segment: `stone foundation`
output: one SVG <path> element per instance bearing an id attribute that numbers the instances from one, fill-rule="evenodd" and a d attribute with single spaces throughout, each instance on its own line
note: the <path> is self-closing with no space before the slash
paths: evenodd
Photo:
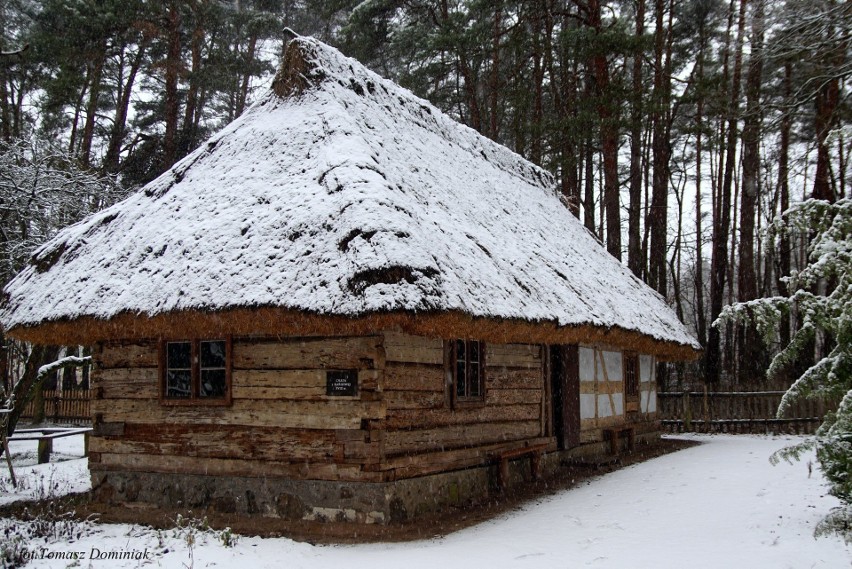
<path id="1" fill-rule="evenodd" d="M 481 501 L 495 491 L 496 467 L 489 466 L 384 483 L 345 482 L 267 478 L 210 476 L 140 472 L 91 472 L 93 494 L 95 501 L 109 503 L 142 503 L 165 508 L 183 508 L 296 520 L 372 523 L 387 523 L 400 522 L 429 513 Z M 530 480 L 529 460 L 511 463 L 511 480 L 515 483 Z"/>
<path id="2" fill-rule="evenodd" d="M 325 522 L 396 523 L 437 511 L 483 501 L 496 492 L 497 466 L 492 465 L 384 483 L 344 482 L 274 478 L 232 477 L 142 472 L 111 472 L 95 471 L 91 472 L 94 500 L 107 503 L 140 503 L 166 508 L 182 508 L 221 513 Z M 562 460 L 606 454 L 609 443 L 591 443 L 567 451 L 547 453 L 541 463 L 543 477 L 552 476 L 559 470 Z M 529 457 L 510 462 L 509 487 L 517 487 L 531 480 Z M 637 444 L 659 440 L 659 431 L 637 434 Z"/>

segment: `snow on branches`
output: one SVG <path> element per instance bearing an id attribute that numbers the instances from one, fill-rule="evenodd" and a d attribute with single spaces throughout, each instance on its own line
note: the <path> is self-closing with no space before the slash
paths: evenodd
<path id="1" fill-rule="evenodd" d="M 799 326 L 788 343 L 774 358 L 767 372 L 768 377 L 776 376 L 804 354 L 817 334 L 824 334 L 831 348 L 828 354 L 808 368 L 790 387 L 779 405 L 778 416 L 782 417 L 793 401 L 804 398 L 821 397 L 840 402 L 836 412 L 828 414 L 813 440 L 778 453 L 773 460 L 796 458 L 804 451 L 815 447 L 823 472 L 831 484 L 831 493 L 841 499 L 845 505 L 832 512 L 817 528 L 817 536 L 832 532 L 841 533 L 847 541 L 852 541 L 852 199 L 845 198 L 833 203 L 821 200 L 807 200 L 791 208 L 767 230 L 768 245 L 777 247 L 782 237 L 802 236 L 808 241 L 806 266 L 783 279 L 787 287 L 787 295 L 734 304 L 725 308 L 713 326 L 729 321 L 752 322 L 763 335 L 770 339 L 774 337 L 780 321 L 794 311 Z"/>
<path id="2" fill-rule="evenodd" d="M 23 264 L 35 248 L 53 235 L 57 230 L 115 202 L 125 194 L 114 178 L 99 176 L 79 168 L 74 159 L 52 145 L 36 140 L 28 140 L 0 141 L 0 282 L 5 283 L 22 268 Z"/>

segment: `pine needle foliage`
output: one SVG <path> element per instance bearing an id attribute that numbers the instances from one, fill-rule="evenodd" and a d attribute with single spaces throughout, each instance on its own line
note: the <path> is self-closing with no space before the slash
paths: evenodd
<path id="1" fill-rule="evenodd" d="M 818 398 L 840 402 L 835 412 L 829 413 L 813 438 L 800 444 L 779 451 L 770 459 L 774 462 L 797 459 L 806 451 L 814 449 L 821 468 L 830 485 L 830 493 L 840 499 L 843 505 L 833 510 L 817 527 L 816 536 L 838 533 L 848 542 L 852 542 L 852 199 L 845 198 L 833 203 L 822 200 L 807 200 L 790 208 L 767 232 L 768 245 L 777 245 L 782 237 L 808 239 L 807 266 L 785 278 L 788 294 L 727 306 L 713 326 L 729 321 L 752 323 L 769 342 L 775 339 L 780 321 L 794 310 L 799 324 L 788 345 L 775 356 L 767 372 L 770 379 L 781 373 L 802 356 L 817 333 L 829 339 L 832 346 L 828 354 L 808 368 L 790 387 L 782 399 L 777 412 L 780 419 L 795 401 L 810 398 Z"/>

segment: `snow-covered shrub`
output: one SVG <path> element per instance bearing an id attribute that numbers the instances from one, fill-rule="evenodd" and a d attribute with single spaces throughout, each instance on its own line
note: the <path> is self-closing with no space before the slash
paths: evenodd
<path id="1" fill-rule="evenodd" d="M 815 448 L 821 468 L 830 484 L 830 492 L 844 503 L 818 525 L 817 536 L 837 531 L 847 542 L 852 542 L 852 199 L 844 198 L 834 203 L 818 200 L 808 200 L 790 208 L 780 220 L 771 225 L 767 234 L 768 245 L 776 245 L 782 236 L 809 237 L 807 264 L 803 269 L 786 277 L 788 295 L 755 300 L 726 307 L 714 326 L 727 320 L 752 322 L 768 340 L 774 339 L 780 321 L 795 310 L 799 324 L 788 345 L 775 356 L 767 372 L 770 378 L 782 373 L 789 364 L 797 360 L 817 334 L 823 334 L 833 346 L 828 354 L 805 371 L 791 386 L 783 397 L 777 413 L 781 418 L 793 402 L 805 398 L 823 398 L 840 402 L 836 411 L 828 414 L 814 437 L 806 442 L 782 451 L 774 456 L 773 460 L 797 458 L 806 450 Z"/>
<path id="2" fill-rule="evenodd" d="M 77 519 L 73 511 L 67 511 L 58 503 L 52 504 L 44 511 L 33 514 L 25 510 L 21 519 L 12 517 L 0 519 L 0 567 L 22 567 L 30 560 L 38 557 L 44 549 L 56 544 L 70 545 L 93 532 L 94 526 L 90 520 L 81 521 Z"/>
<path id="3" fill-rule="evenodd" d="M 216 530 L 210 527 L 207 517 L 199 519 L 191 516 L 191 511 L 189 516 L 185 516 L 178 514 L 175 520 L 175 526 L 171 532 L 173 538 L 180 539 L 186 543 L 190 552 L 195 544 L 200 541 L 206 543 L 209 537 L 219 541 L 224 547 L 233 547 L 237 542 L 237 537 L 232 531 L 230 527 L 220 530 Z"/>

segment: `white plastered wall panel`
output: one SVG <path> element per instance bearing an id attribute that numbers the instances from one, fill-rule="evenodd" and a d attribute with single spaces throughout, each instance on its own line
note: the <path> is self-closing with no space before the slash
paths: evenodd
<path id="1" fill-rule="evenodd" d="M 596 351 L 593 347 L 579 346 L 578 350 L 579 362 L 579 377 L 581 384 L 580 407 L 581 419 L 595 419 L 598 415 L 597 399 L 595 386 L 597 369 L 596 355 Z"/>
<path id="2" fill-rule="evenodd" d="M 656 412 L 657 406 L 657 400 L 656 393 L 653 389 L 650 393 L 650 396 L 648 400 L 647 412 L 652 413 Z"/>
<path id="3" fill-rule="evenodd" d="M 652 382 L 655 374 L 655 361 L 653 356 L 647 355 L 640 355 L 639 359 L 640 389 L 640 411 L 643 413 L 652 413 L 656 411 L 656 391 L 655 386 Z"/>
<path id="4" fill-rule="evenodd" d="M 601 352 L 603 355 L 603 360 L 606 370 L 606 376 L 597 378 L 600 380 L 603 379 L 607 379 L 610 381 L 622 381 L 622 356 L 621 352 L 604 350 Z"/>
<path id="5" fill-rule="evenodd" d="M 640 377 L 640 382 L 647 383 L 653 381 L 655 362 L 653 356 L 649 355 L 639 355 Z"/>
<path id="6" fill-rule="evenodd" d="M 609 417 L 613 415 L 612 407 L 610 403 L 610 399 L 609 396 L 604 394 L 604 395 L 597 395 L 598 411 L 598 418 L 604 418 Z"/>
<path id="7" fill-rule="evenodd" d="M 596 349 L 598 368 L 597 380 L 598 384 L 598 393 L 603 392 L 599 397 L 599 417 L 601 418 L 624 415 L 624 410 L 623 394 L 614 393 L 612 383 L 622 382 L 622 352 L 602 349 Z M 604 398 L 606 402 L 604 407 L 603 403 Z"/>
<path id="8" fill-rule="evenodd" d="M 602 394 L 597 396 L 598 398 L 598 406 L 599 418 L 603 418 L 610 417 L 614 415 L 623 415 L 624 409 L 623 394 Z M 615 408 L 613 413 L 613 404 Z"/>
<path id="9" fill-rule="evenodd" d="M 595 396 L 594 394 L 580 394 L 580 409 L 581 419 L 593 419 L 596 417 Z"/>
<path id="10" fill-rule="evenodd" d="M 585 381 L 590 382 L 595 381 L 595 352 L 594 348 L 580 346 L 578 351 L 579 353 L 579 377 L 580 381 Z"/>
<path id="11" fill-rule="evenodd" d="M 624 397 L 622 393 L 617 393 L 612 395 L 614 406 L 615 404 L 615 415 L 624 415 Z"/>

